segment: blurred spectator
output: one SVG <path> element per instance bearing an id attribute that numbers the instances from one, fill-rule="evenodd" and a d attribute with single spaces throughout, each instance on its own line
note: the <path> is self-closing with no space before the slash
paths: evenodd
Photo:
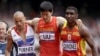
<path id="1" fill-rule="evenodd" d="M 5 50 L 7 42 L 6 39 L 6 35 L 7 37 L 6 32 L 7 28 L 8 28 L 6 23 L 2 21 L 0 21 L 0 56 L 5 56 Z"/>

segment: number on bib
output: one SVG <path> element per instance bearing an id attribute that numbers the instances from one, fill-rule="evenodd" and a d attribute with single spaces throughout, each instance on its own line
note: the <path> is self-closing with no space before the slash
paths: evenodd
<path id="1" fill-rule="evenodd" d="M 71 41 L 71 34 L 66 35 L 69 37 L 67 37 L 69 41 L 70 39 Z"/>

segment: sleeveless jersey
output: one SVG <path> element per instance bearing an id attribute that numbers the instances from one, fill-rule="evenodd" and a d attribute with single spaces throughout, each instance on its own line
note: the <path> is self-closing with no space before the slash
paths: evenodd
<path id="1" fill-rule="evenodd" d="M 61 34 L 61 38 L 63 41 L 63 56 L 86 56 L 86 52 L 85 41 L 80 35 L 78 26 L 73 26 L 75 27 L 71 30 L 70 30 L 66 27 L 63 28 Z"/>
<path id="2" fill-rule="evenodd" d="M 56 20 L 56 17 L 52 17 L 52 18 L 51 22 L 47 23 L 44 22 L 43 18 L 40 18 L 38 25 L 37 33 L 38 32 L 39 33 L 40 43 L 40 56 L 60 56 L 61 55 L 60 50 L 60 45 L 59 34 Z"/>
<path id="3" fill-rule="evenodd" d="M 7 41 L 3 42 L 0 42 L 0 56 L 5 56 L 5 52 Z"/>
<path id="4" fill-rule="evenodd" d="M 12 37 L 13 41 L 16 45 L 16 48 L 17 56 L 36 56 L 36 55 L 34 50 L 35 38 L 33 30 L 30 26 L 26 25 L 26 39 L 27 40 L 23 41 L 20 35 L 16 32 L 16 28 L 14 28 L 11 32 Z"/>

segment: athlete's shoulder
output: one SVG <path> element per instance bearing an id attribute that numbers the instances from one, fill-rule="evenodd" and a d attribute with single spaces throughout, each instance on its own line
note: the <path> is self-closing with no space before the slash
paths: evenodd
<path id="1" fill-rule="evenodd" d="M 11 31 L 17 26 L 13 25 L 15 26 L 11 26 L 8 30 L 7 33 L 11 33 Z"/>
<path id="2" fill-rule="evenodd" d="M 63 25 L 67 24 L 67 21 L 64 17 L 58 16 L 57 19 L 58 24 L 63 26 Z"/>
<path id="3" fill-rule="evenodd" d="M 67 20 L 63 17 L 59 16 L 55 17 L 59 20 Z"/>
<path id="4" fill-rule="evenodd" d="M 57 18 L 57 21 L 62 22 L 68 21 L 63 17 L 59 16 L 55 17 Z"/>
<path id="5" fill-rule="evenodd" d="M 77 27 L 79 27 L 79 31 L 82 36 L 89 35 L 90 33 L 89 34 L 89 29 L 83 24 L 82 24 Z"/>
<path id="6" fill-rule="evenodd" d="M 82 25 L 83 23 L 81 19 L 77 19 L 76 21 L 77 25 Z"/>
<path id="7" fill-rule="evenodd" d="M 8 29 L 7 34 L 7 39 L 11 41 L 12 41 L 12 32 L 11 34 L 12 30 L 17 26 L 13 25 L 15 26 L 12 26 Z"/>

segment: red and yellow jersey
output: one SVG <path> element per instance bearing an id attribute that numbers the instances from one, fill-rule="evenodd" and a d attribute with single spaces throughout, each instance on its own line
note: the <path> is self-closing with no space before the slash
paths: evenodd
<path id="1" fill-rule="evenodd" d="M 79 30 L 77 25 L 75 26 L 74 27 L 72 30 L 70 30 L 66 27 L 67 26 L 63 27 L 61 34 L 61 38 L 63 41 L 63 56 L 86 56 L 86 50 L 85 45 L 85 41 L 80 35 Z"/>
<path id="2" fill-rule="evenodd" d="M 56 20 L 56 17 L 52 17 L 52 18 L 51 22 L 47 23 L 44 22 L 43 18 L 40 18 L 40 20 L 38 24 L 38 28 L 37 31 L 39 35 L 40 41 L 40 56 L 61 56 L 60 49 L 60 45 L 59 34 Z"/>

